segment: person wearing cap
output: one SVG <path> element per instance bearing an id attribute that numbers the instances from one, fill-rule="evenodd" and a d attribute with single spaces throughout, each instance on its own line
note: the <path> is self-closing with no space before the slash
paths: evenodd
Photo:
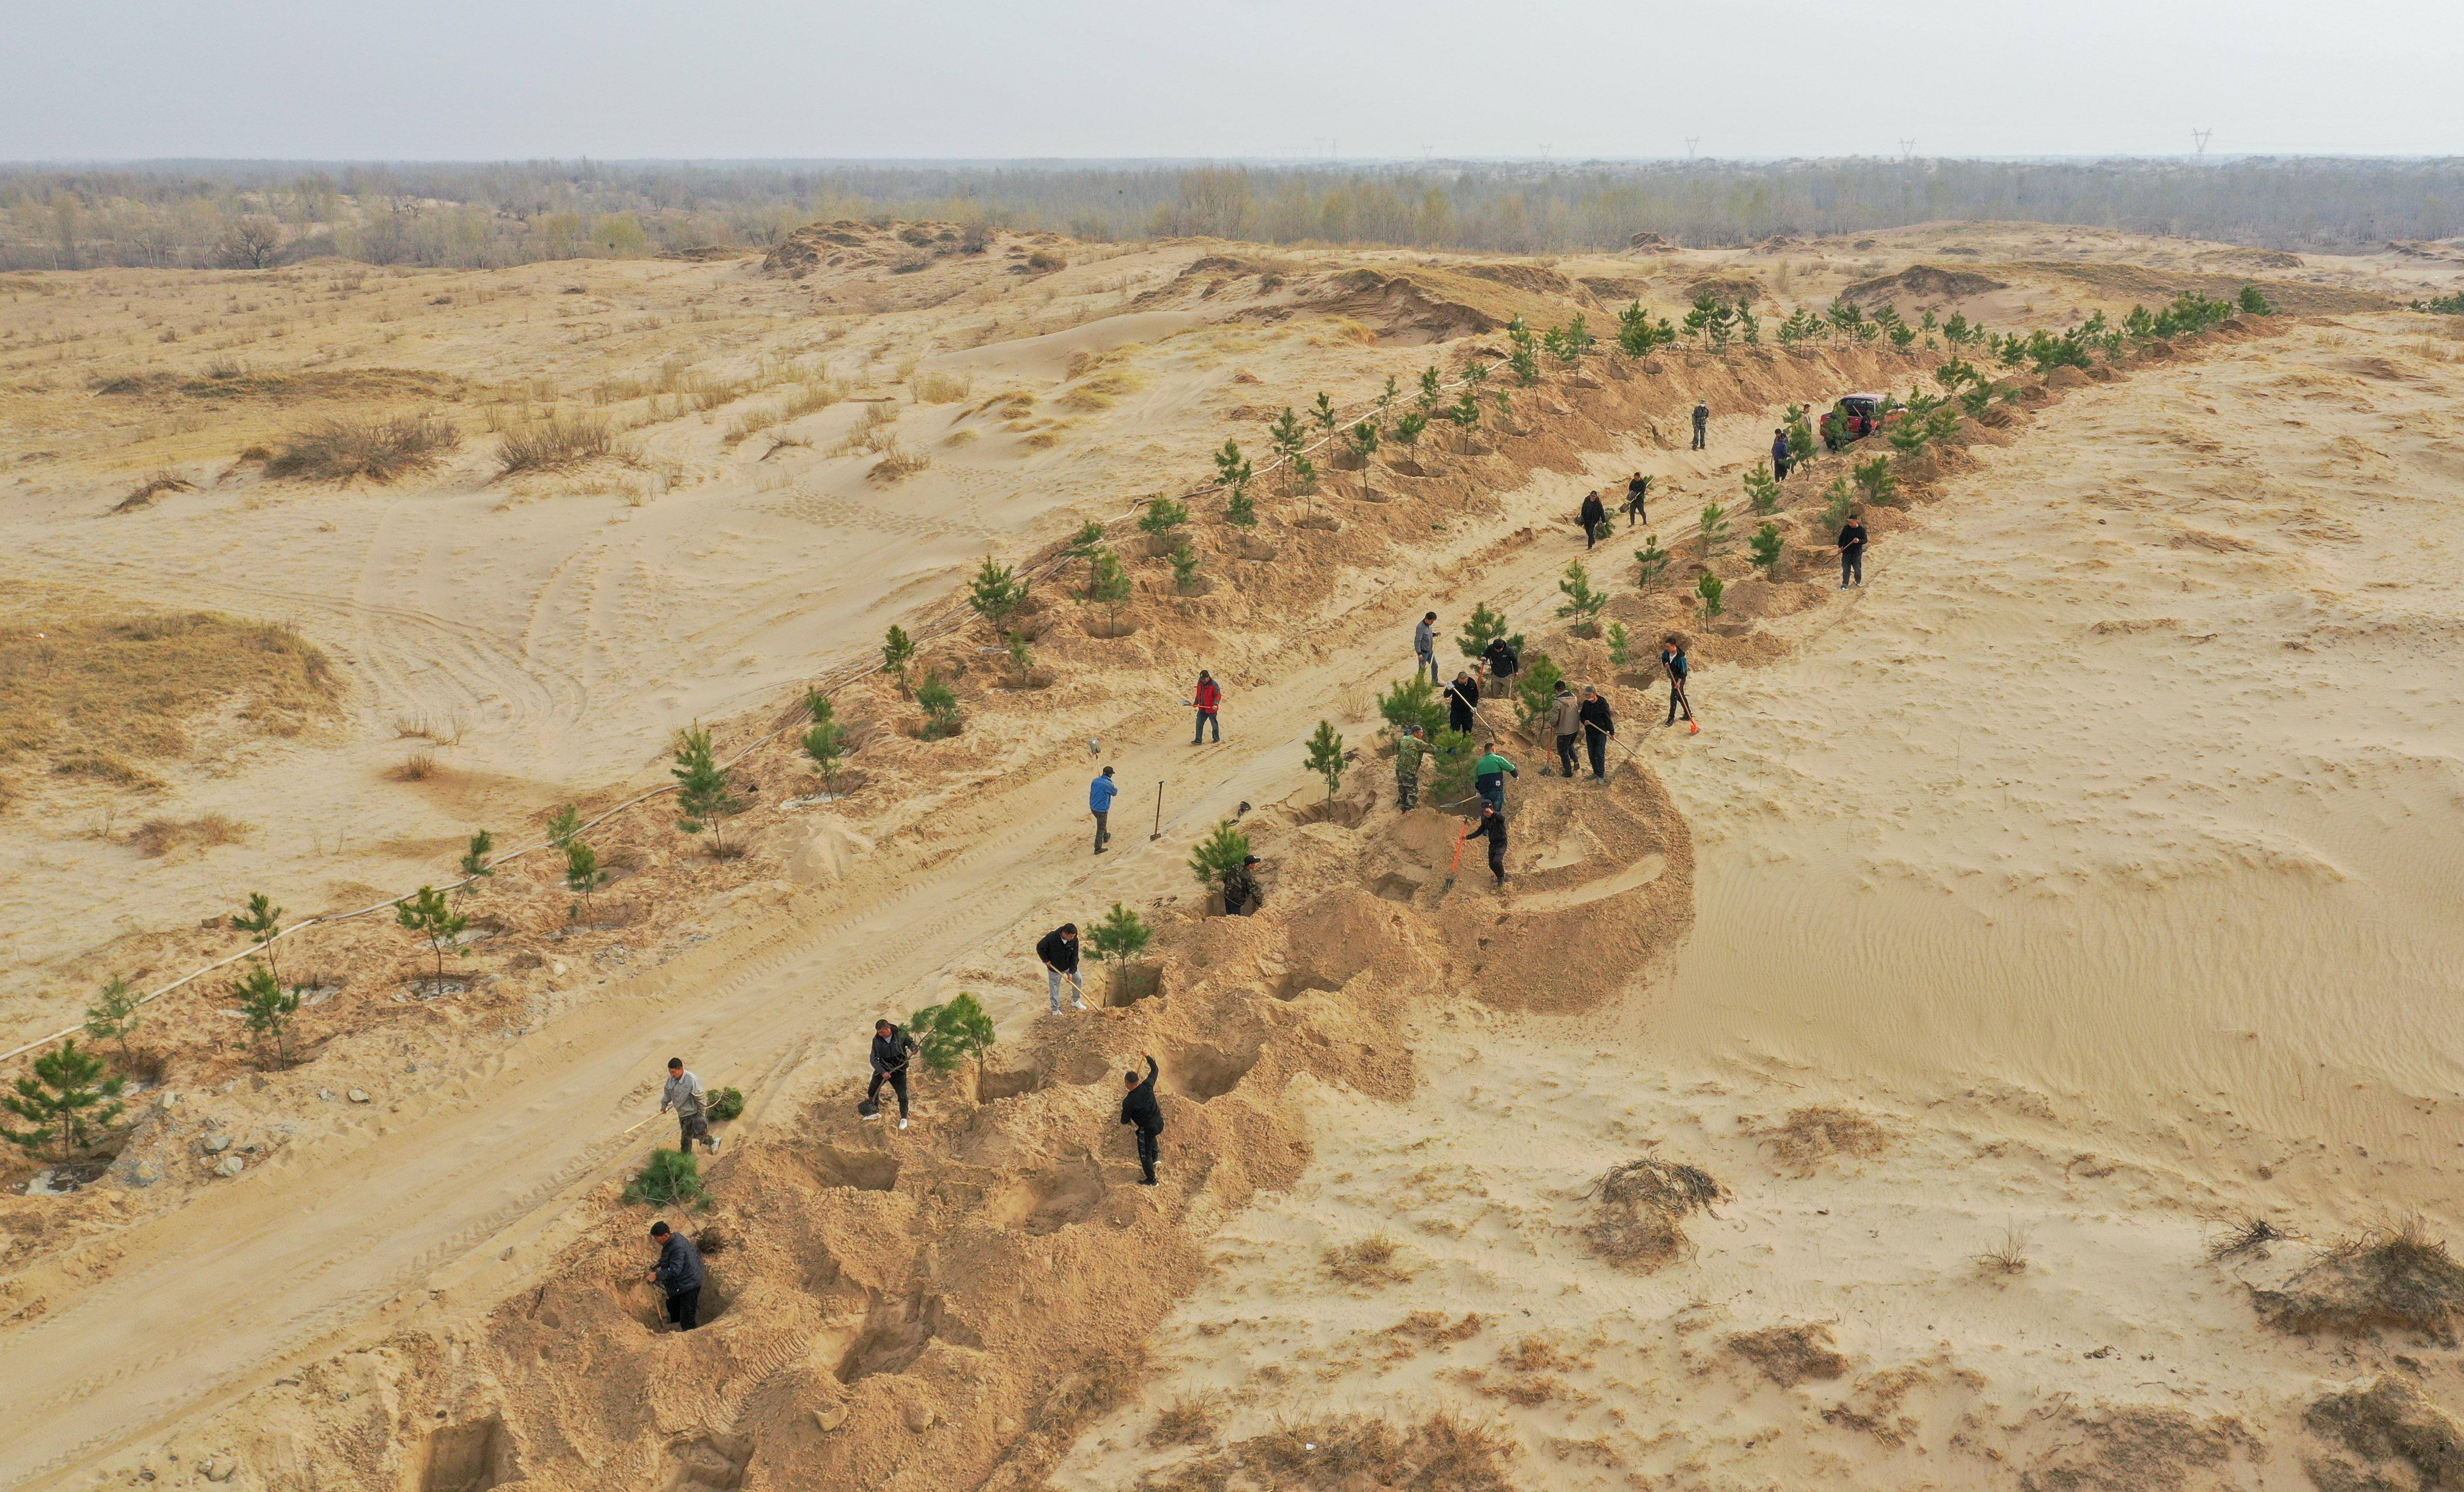
<path id="1" fill-rule="evenodd" d="M 1118 791 L 1118 785 L 1113 779 L 1114 768 L 1108 764 L 1090 784 L 1089 794 L 1090 811 L 1095 821 L 1094 854 L 1106 853 L 1109 839 L 1108 816 L 1110 809 Z"/>
<path id="2" fill-rule="evenodd" d="M 1247 856 L 1242 864 L 1226 872 L 1221 881 L 1226 914 L 1247 917 L 1255 911 L 1262 899 L 1253 867 L 1261 863 L 1260 857 L 1253 854 Z"/>

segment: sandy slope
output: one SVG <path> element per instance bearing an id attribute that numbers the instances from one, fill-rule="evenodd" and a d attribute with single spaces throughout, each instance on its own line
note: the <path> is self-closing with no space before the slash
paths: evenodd
<path id="1" fill-rule="evenodd" d="M 1446 1402 L 1504 1416 L 1550 1484 L 2008 1486 L 2015 1466 L 2083 1466 L 2093 1484 L 2308 1486 L 2293 1458 L 2119 1465 L 2160 1435 L 2096 1420 L 2115 1405 L 2233 1417 L 2277 1444 L 2311 1396 L 2414 1352 L 2434 1397 L 2464 1399 L 2453 1354 L 2405 1344 L 2292 1343 L 2259 1327 L 2236 1280 L 2269 1275 L 2204 1261 L 2226 1218 L 2263 1215 L 2321 1237 L 2413 1213 L 2455 1227 L 2464 1055 L 2450 1015 L 2464 956 L 2455 923 L 2464 711 L 2438 679 L 2464 601 L 2453 571 L 2456 449 L 2440 415 L 2459 388 L 2449 364 L 2359 356 L 2350 333 L 2311 327 L 2216 360 L 2081 392 L 1950 492 L 1926 523 L 1879 549 L 1868 592 L 1793 624 L 1804 645 L 1787 663 L 1704 681 L 1710 732 L 1654 747 L 1699 846 L 1697 924 L 1669 975 L 1601 1023 L 1436 1012 L 1425 1026 L 1431 1082 L 1400 1110 L 1326 1090 L 1309 1102 L 1322 1155 L 1309 1180 L 1226 1231 L 1216 1280 L 1167 1328 L 1176 1371 L 1072 1459 L 1064 1486 L 1109 1487 L 1170 1455 L 1140 1444 L 1152 1416 L 1182 1395 L 1220 1395 L 1226 1440 L 1295 1415 Z M 1647 1145 L 1705 1167 L 1736 1192 L 1685 1265 L 1639 1280 L 1601 1267 L 1572 1236 L 1593 1177 Z M 1791 1322 L 1828 1323 L 1848 1361 L 1844 1374 L 1781 1390 L 1725 1344 L 1731 1334 Z M 1880 1154 L 1789 1165 L 1759 1136 L 1786 1110 L 1828 1102 L 1869 1116 L 1888 1137 Z M 1317 1262 L 1323 1251 L 1381 1233 L 1400 1242 L 1408 1282 L 1347 1291 Z M 1485 1319 L 1459 1342 L 1426 1346 L 1394 1329 L 1414 1310 Z M 2016 1230 L 2031 1262 L 2017 1277 L 1980 1275 L 1974 1259 Z M 1534 1373 L 1514 1349 L 1535 1336 L 1565 1363 Z"/>

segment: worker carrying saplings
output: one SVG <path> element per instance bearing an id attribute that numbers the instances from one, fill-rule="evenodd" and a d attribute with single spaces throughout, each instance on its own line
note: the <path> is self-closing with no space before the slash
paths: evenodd
<path id="1" fill-rule="evenodd" d="M 1133 1069 L 1124 1073 L 1127 1091 L 1120 1107 L 1120 1123 L 1135 1126 L 1137 1153 L 1142 1171 L 1141 1185 L 1157 1185 L 1156 1167 L 1159 1161 L 1159 1139 L 1164 1129 L 1164 1120 L 1155 1089 L 1160 1068 L 1151 1054 L 1143 1054 L 1148 1068 L 1143 1080 Z"/>

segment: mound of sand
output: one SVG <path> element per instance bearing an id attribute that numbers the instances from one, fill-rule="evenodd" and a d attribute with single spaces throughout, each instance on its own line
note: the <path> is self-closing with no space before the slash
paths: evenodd
<path id="1" fill-rule="evenodd" d="M 1869 307 L 1904 301 L 1926 304 L 1939 304 L 2007 288 L 2006 282 L 1979 274 L 1919 264 L 1892 274 L 1854 282 L 1840 291 L 1839 299 Z"/>

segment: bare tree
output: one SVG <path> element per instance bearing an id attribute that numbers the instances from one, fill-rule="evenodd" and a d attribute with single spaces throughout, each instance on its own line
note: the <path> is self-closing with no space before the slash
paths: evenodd
<path id="1" fill-rule="evenodd" d="M 252 215 L 235 220 L 226 231 L 219 245 L 218 257 L 225 268 L 262 269 L 273 263 L 280 248 L 280 234 L 278 227 L 272 218 Z"/>

